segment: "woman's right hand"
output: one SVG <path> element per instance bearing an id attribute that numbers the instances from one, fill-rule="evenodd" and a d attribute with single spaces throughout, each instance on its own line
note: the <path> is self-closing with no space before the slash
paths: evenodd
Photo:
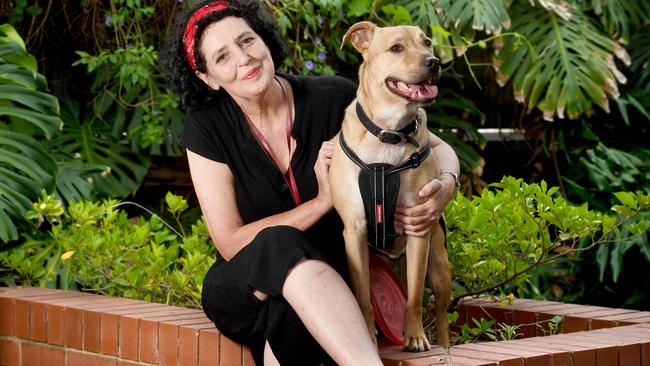
<path id="1" fill-rule="evenodd" d="M 318 196 L 315 198 L 320 202 L 318 203 L 329 210 L 332 208 L 332 200 L 328 176 L 333 149 L 333 143 L 329 141 L 325 141 L 321 146 L 314 168 L 319 188 Z"/>

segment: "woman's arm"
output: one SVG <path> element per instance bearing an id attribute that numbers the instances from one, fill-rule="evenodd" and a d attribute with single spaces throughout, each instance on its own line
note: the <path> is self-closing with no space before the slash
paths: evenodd
<path id="1" fill-rule="evenodd" d="M 411 207 L 396 207 L 395 216 L 395 224 L 397 228 L 402 228 L 407 235 L 420 236 L 427 234 L 442 215 L 443 210 L 451 199 L 456 188 L 455 183 L 455 179 L 452 174 L 445 173 L 430 181 L 422 187 L 418 193 L 422 197 L 428 197 L 427 201 L 419 205 Z M 459 175 L 459 161 L 452 147 L 434 134 L 430 133 L 429 140 L 432 150 L 438 160 L 439 172 L 451 171 Z"/>
<path id="2" fill-rule="evenodd" d="M 326 177 L 327 171 L 331 157 L 331 145 L 325 145 L 320 150 L 315 168 L 319 186 L 319 193 L 316 198 L 312 199 L 289 211 L 267 217 L 263 219 L 247 224 L 242 221 L 235 197 L 234 178 L 227 165 L 203 157 L 187 149 L 188 160 L 192 180 L 208 230 L 219 252 L 226 260 L 230 260 L 233 256 L 248 244 L 264 228 L 280 225 L 288 225 L 304 231 L 316 222 L 332 208 L 329 187 Z"/>

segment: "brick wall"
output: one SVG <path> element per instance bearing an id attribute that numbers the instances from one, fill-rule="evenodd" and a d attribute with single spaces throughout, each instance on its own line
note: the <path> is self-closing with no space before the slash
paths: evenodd
<path id="1" fill-rule="evenodd" d="M 142 365 L 241 366 L 254 365 L 248 349 L 237 344 L 220 334 L 200 310 L 76 292 L 26 287 L 0 288 L 0 365 L 15 366 Z M 471 318 L 493 318 L 501 322 L 512 324 L 527 324 L 520 329 L 527 338 L 510 341 L 459 345 L 450 348 L 454 365 L 509 366 L 565 365 L 572 366 L 650 366 L 650 312 L 566 304 L 545 301 L 517 300 L 511 305 L 501 305 L 484 301 L 465 302 L 460 308 L 461 322 Z M 441 364 L 442 349 L 438 347 L 423 353 L 405 353 L 395 346 L 383 345 L 380 352 L 386 366 L 421 366 Z M 560 328 L 564 334 L 542 337 L 544 330 L 534 324 L 543 324 L 555 315 L 565 316 Z"/>

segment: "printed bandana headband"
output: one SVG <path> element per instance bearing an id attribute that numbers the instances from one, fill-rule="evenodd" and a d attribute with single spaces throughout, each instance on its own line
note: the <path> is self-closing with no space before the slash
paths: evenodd
<path id="1" fill-rule="evenodd" d="M 197 24 L 200 20 L 214 12 L 218 12 L 230 7 L 233 8 L 239 8 L 239 3 L 221 0 L 219 1 L 212 2 L 201 7 L 194 12 L 188 21 L 184 33 L 183 42 L 185 49 L 187 60 L 192 70 L 197 71 L 195 52 L 196 35 L 198 24 Z"/>

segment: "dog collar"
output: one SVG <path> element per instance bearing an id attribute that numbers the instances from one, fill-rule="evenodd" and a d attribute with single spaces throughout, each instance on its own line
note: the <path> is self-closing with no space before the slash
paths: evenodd
<path id="1" fill-rule="evenodd" d="M 406 143 L 410 143 L 419 148 L 419 144 L 410 134 L 417 132 L 420 122 L 417 116 L 412 122 L 405 127 L 397 131 L 383 129 L 376 125 L 367 115 L 358 101 L 356 104 L 356 109 L 357 115 L 364 127 L 382 142 L 396 145 L 400 145 Z"/>

